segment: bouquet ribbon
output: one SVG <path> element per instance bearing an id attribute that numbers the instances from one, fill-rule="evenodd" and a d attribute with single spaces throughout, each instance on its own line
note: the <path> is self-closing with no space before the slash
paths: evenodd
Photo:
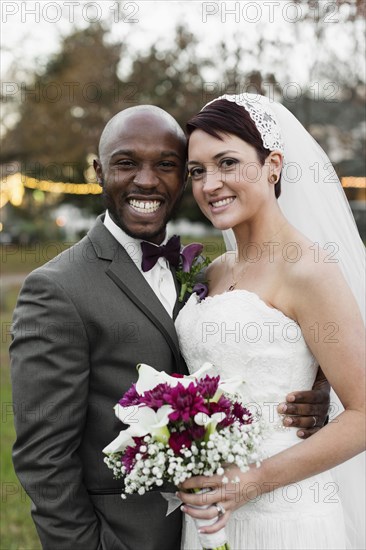
<path id="1" fill-rule="evenodd" d="M 168 507 L 167 509 L 166 516 L 170 515 L 172 513 L 178 508 L 182 505 L 182 501 L 174 494 L 169 492 L 165 493 L 161 492 L 161 496 L 168 502 Z"/>
<path id="2" fill-rule="evenodd" d="M 224 527 L 220 531 L 211 534 L 201 533 L 198 532 L 198 536 L 201 544 L 204 548 L 211 548 L 213 549 L 223 547 L 227 544 L 227 537 L 226 532 Z M 167 517 L 169 515 L 182 505 L 182 501 L 172 493 L 161 493 L 162 497 L 168 502 L 168 507 L 166 515 Z M 216 516 L 215 518 L 209 519 L 194 519 L 195 524 L 197 528 L 209 526 L 214 524 L 217 520 Z M 202 508 L 207 508 L 210 506 L 202 506 Z"/>

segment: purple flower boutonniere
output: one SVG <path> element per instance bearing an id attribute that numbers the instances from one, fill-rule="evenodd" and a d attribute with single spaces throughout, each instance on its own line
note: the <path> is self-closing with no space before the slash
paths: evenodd
<path id="1" fill-rule="evenodd" d="M 208 292 L 208 288 L 206 282 L 198 279 L 201 279 L 204 268 L 210 264 L 211 260 L 202 256 L 203 245 L 200 243 L 192 243 L 182 248 L 180 256 L 180 266 L 176 272 L 177 279 L 181 284 L 181 289 L 179 297 L 179 301 L 182 302 L 186 293 L 186 292 L 191 293 L 196 292 L 201 300 L 205 298 Z"/>

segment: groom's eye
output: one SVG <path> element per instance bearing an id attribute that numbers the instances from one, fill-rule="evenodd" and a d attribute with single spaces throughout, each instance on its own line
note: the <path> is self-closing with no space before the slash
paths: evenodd
<path id="1" fill-rule="evenodd" d="M 163 169 L 165 170 L 169 170 L 174 168 L 178 165 L 175 162 L 171 161 L 162 161 L 159 166 Z"/>
<path id="2" fill-rule="evenodd" d="M 127 159 L 122 159 L 118 161 L 117 160 L 116 165 L 125 168 L 130 168 L 135 167 L 136 163 L 134 161 Z"/>

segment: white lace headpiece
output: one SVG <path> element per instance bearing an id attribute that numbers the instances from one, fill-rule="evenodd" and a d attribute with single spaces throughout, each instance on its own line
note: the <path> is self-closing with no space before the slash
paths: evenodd
<path id="1" fill-rule="evenodd" d="M 284 144 L 282 139 L 280 126 L 274 113 L 270 107 L 270 103 L 268 99 L 263 96 L 258 96 L 257 94 L 243 93 L 241 94 L 225 94 L 206 104 L 205 107 L 218 100 L 225 99 L 243 107 L 249 114 L 261 136 L 264 147 L 271 151 L 278 150 L 284 155 Z"/>

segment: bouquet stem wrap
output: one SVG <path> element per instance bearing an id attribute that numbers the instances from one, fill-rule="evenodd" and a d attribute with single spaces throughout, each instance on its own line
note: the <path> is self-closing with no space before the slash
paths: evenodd
<path id="1" fill-rule="evenodd" d="M 212 525 L 216 522 L 218 518 L 217 517 L 210 519 L 200 519 L 194 518 L 194 521 L 198 532 L 198 536 L 201 544 L 204 550 L 231 550 L 227 542 L 227 537 L 225 528 L 223 528 L 219 531 L 215 533 L 207 534 L 209 533 L 200 533 L 198 530 L 199 528 L 208 526 Z M 197 493 L 202 493 L 207 492 L 211 489 L 205 489 L 194 491 Z M 191 507 L 198 508 L 202 508 L 206 509 L 210 506 L 208 505 L 200 507 L 193 506 Z"/>

